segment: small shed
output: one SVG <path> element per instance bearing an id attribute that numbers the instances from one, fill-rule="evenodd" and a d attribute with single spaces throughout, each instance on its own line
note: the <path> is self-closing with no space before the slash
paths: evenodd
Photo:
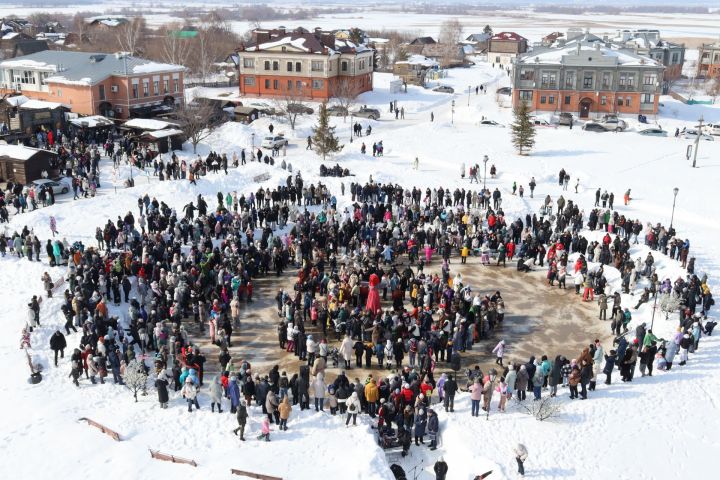
<path id="1" fill-rule="evenodd" d="M 144 132 L 140 137 L 140 141 L 147 144 L 155 144 L 156 148 L 154 149 L 159 153 L 167 153 L 172 150 L 182 150 L 182 146 L 185 139 L 184 132 L 179 129 L 169 128 L 167 129 Z"/>
<path id="2" fill-rule="evenodd" d="M 260 114 L 258 108 L 252 107 L 239 106 L 234 108 L 234 120 L 240 122 L 248 124 L 259 118 Z"/>
<path id="3" fill-rule="evenodd" d="M 42 170 L 49 171 L 51 168 L 51 164 L 55 164 L 57 160 L 57 154 L 51 151 L 33 148 L 20 145 L 0 144 L 0 178 L 4 180 L 11 180 L 17 183 L 26 184 L 40 178 Z"/>

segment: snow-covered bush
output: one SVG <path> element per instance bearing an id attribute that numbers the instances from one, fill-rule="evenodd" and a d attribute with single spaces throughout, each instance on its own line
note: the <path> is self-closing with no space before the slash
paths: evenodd
<path id="1" fill-rule="evenodd" d="M 660 309 L 665 315 L 665 319 L 668 320 L 670 315 L 676 312 L 680 307 L 680 298 L 672 293 L 665 293 L 660 295 L 659 301 L 658 301 Z"/>
<path id="2" fill-rule="evenodd" d="M 148 376 L 146 372 L 145 366 L 136 360 L 132 360 L 127 366 L 123 378 L 123 382 L 132 393 L 137 403 L 137 394 L 141 391 L 145 392 Z"/>
<path id="3" fill-rule="evenodd" d="M 521 412 L 534 416 L 536 420 L 543 421 L 558 417 L 561 412 L 561 405 L 555 397 L 551 397 L 548 395 L 536 401 L 529 399 L 522 402 L 515 400 L 515 403 Z"/>

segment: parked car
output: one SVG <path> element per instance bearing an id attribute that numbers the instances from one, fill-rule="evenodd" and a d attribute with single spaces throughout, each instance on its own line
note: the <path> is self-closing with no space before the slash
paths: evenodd
<path id="1" fill-rule="evenodd" d="M 530 117 L 530 120 L 533 125 L 539 127 L 552 127 L 553 125 L 549 123 L 546 119 L 535 117 Z"/>
<path id="2" fill-rule="evenodd" d="M 587 122 L 582 128 L 587 131 L 598 132 L 607 132 L 608 130 L 601 124 L 597 122 Z"/>
<path id="3" fill-rule="evenodd" d="M 480 123 L 481 126 L 490 126 L 499 127 L 503 127 L 505 126 L 493 120 L 487 119 L 486 120 L 482 120 Z"/>
<path id="4" fill-rule="evenodd" d="M 454 89 L 451 87 L 443 85 L 441 85 L 434 88 L 433 87 L 433 91 L 438 92 L 452 94 L 454 93 Z"/>
<path id="5" fill-rule="evenodd" d="M 378 109 L 363 107 L 357 111 L 352 114 L 357 117 L 366 118 L 374 120 L 378 120 L 380 117 L 380 112 Z"/>
<path id="6" fill-rule="evenodd" d="M 272 136 L 265 136 L 261 144 L 262 147 L 270 149 L 284 147 L 282 146 L 288 145 L 288 140 L 282 135 L 276 135 Z"/>
<path id="7" fill-rule="evenodd" d="M 624 120 L 620 119 L 615 115 L 605 115 L 597 122 L 601 125 L 608 131 L 623 131 L 627 128 L 627 124 Z"/>
<path id="8" fill-rule="evenodd" d="M 347 116 L 349 112 L 347 108 L 343 106 L 339 105 L 332 105 L 326 108 L 329 115 L 334 116 Z"/>
<path id="9" fill-rule="evenodd" d="M 573 115 L 567 112 L 563 112 L 559 114 L 559 119 L 558 124 L 564 126 L 569 126 L 572 124 L 573 120 Z"/>
<path id="10" fill-rule="evenodd" d="M 52 188 L 53 194 L 64 194 L 69 192 L 70 186 L 66 180 L 63 178 L 58 180 L 42 179 L 38 179 L 31 182 L 30 185 L 34 186 L 37 191 L 43 186 L 46 188 Z"/>
<path id="11" fill-rule="evenodd" d="M 720 123 L 715 123 L 717 124 L 709 124 L 708 123 L 706 132 L 712 135 L 719 136 L 720 136 Z"/>
<path id="12" fill-rule="evenodd" d="M 648 127 L 637 132 L 641 135 L 647 136 L 666 137 L 668 136 L 668 132 L 658 127 Z"/>
<path id="13" fill-rule="evenodd" d="M 503 87 L 496 90 L 497 95 L 498 94 L 505 95 L 511 95 L 512 90 L 511 87 Z"/>
<path id="14" fill-rule="evenodd" d="M 258 101 L 256 102 L 251 102 L 245 103 L 241 106 L 256 108 L 260 113 L 270 116 L 276 115 L 278 113 L 275 107 L 270 104 L 263 102 Z"/>
<path id="15" fill-rule="evenodd" d="M 698 131 L 695 129 L 687 129 L 683 135 L 685 139 L 695 140 L 698 136 Z M 714 141 L 714 137 L 710 135 L 702 133 L 700 133 L 700 138 L 701 140 L 710 141 Z"/>
<path id="16" fill-rule="evenodd" d="M 296 103 L 289 103 L 287 107 L 288 112 L 298 114 L 306 114 L 310 115 L 314 113 L 314 111 L 312 108 L 302 104 Z"/>

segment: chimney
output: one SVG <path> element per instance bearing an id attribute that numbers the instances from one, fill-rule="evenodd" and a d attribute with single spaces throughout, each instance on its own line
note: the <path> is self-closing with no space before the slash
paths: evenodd
<path id="1" fill-rule="evenodd" d="M 253 42 L 257 45 L 268 42 L 270 39 L 270 32 L 266 30 L 261 30 L 257 29 L 252 32 L 252 38 Z"/>

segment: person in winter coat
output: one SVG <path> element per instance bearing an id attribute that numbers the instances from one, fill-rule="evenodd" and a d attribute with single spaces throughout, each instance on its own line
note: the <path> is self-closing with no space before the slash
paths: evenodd
<path id="1" fill-rule="evenodd" d="M 501 340 L 496 346 L 493 350 L 492 352 L 496 354 L 496 362 L 494 362 L 502 367 L 503 365 L 503 360 L 505 345 L 505 341 Z"/>
<path id="2" fill-rule="evenodd" d="M 356 423 L 357 414 L 361 412 L 361 406 L 360 401 L 356 392 L 353 392 L 347 400 L 346 403 L 347 418 L 346 419 L 346 426 L 349 426 L 350 419 L 352 418 L 354 427 Z"/>
<path id="3" fill-rule="evenodd" d="M 513 453 L 516 459 L 518 468 L 518 474 L 523 478 L 525 473 L 524 466 L 524 462 L 526 461 L 528 454 L 527 448 L 522 444 L 517 444 L 513 449 Z"/>
<path id="4" fill-rule="evenodd" d="M 693 346 L 694 342 L 690 334 L 685 333 L 681 339 L 679 344 L 680 350 L 680 360 L 679 365 L 684 366 L 688 359 L 688 355 L 690 347 Z"/>
<path id="5" fill-rule="evenodd" d="M 369 382 L 365 385 L 364 390 L 365 397 L 367 404 L 367 412 L 371 418 L 375 418 L 376 409 L 379 398 L 379 391 L 374 378 L 371 378 Z"/>
<path id="6" fill-rule="evenodd" d="M 279 414 L 278 410 L 279 402 L 277 397 L 274 391 L 270 389 L 267 394 L 265 400 L 265 409 L 267 412 L 267 417 L 270 423 L 273 423 L 273 419 L 276 424 L 279 424 Z"/>
<path id="7" fill-rule="evenodd" d="M 508 400 L 512 398 L 514 392 L 516 387 L 517 374 L 516 365 L 510 364 L 508 372 L 505 378 L 507 398 Z"/>
<path id="8" fill-rule="evenodd" d="M 199 411 L 200 407 L 197 398 L 197 389 L 191 378 L 187 377 L 181 392 L 184 397 L 188 403 L 188 412 L 192 412 L 192 409 L 193 403 Z"/>
<path id="9" fill-rule="evenodd" d="M 424 408 L 418 409 L 414 419 L 414 431 L 415 443 L 418 447 L 420 443 L 424 444 L 424 437 L 426 429 L 427 423 L 427 416 Z"/>
<path id="10" fill-rule="evenodd" d="M 515 389 L 517 392 L 517 397 L 518 401 L 524 401 L 526 397 L 526 391 L 529 381 L 529 375 L 527 370 L 526 365 L 521 365 L 519 370 L 517 376 L 515 383 Z"/>
<path id="11" fill-rule="evenodd" d="M 614 367 L 616 360 L 616 356 L 617 352 L 614 350 L 610 350 L 609 354 L 604 355 L 605 360 L 605 364 L 603 370 L 603 372 L 606 376 L 605 384 L 610 386 L 611 382 L 611 377 Z"/>
<path id="12" fill-rule="evenodd" d="M 224 394 L 222 385 L 220 382 L 219 376 L 216 375 L 211 382 L 209 391 L 211 399 L 211 411 L 214 412 L 215 410 L 215 404 L 218 408 L 218 413 L 222 413 L 222 398 Z"/>
<path id="13" fill-rule="evenodd" d="M 568 382 L 570 390 L 570 398 L 574 399 L 578 398 L 578 385 L 581 379 L 581 375 L 579 366 L 576 363 L 572 368 L 571 372 L 569 376 Z"/>
<path id="14" fill-rule="evenodd" d="M 544 377 L 543 370 L 536 360 L 536 367 L 534 375 L 532 379 L 533 387 L 534 400 L 536 401 L 541 399 L 541 392 L 544 381 Z"/>
<path id="15" fill-rule="evenodd" d="M 471 398 L 471 416 L 475 417 L 479 417 L 480 403 L 482 397 L 482 393 L 483 387 L 480 378 L 476 378 L 470 388 Z"/>
<path id="16" fill-rule="evenodd" d="M 227 389 L 227 395 L 230 400 L 231 404 L 231 413 L 236 413 L 238 407 L 240 403 L 240 390 L 237 382 L 237 378 L 233 375 L 230 379 Z M 254 385 L 250 379 L 243 386 L 243 393 L 245 393 L 246 402 L 254 393 Z M 252 387 L 252 393 L 248 394 L 247 391 Z"/>
<path id="17" fill-rule="evenodd" d="M 232 431 L 236 436 L 240 431 L 240 440 L 245 441 L 244 435 L 244 431 L 246 424 L 248 416 L 247 409 L 247 403 L 243 398 L 237 408 L 236 417 L 238 423 L 238 427 Z"/>
<path id="18" fill-rule="evenodd" d="M 446 412 L 454 412 L 454 397 L 458 389 L 457 383 L 452 374 L 448 374 L 447 380 L 444 384 L 443 391 L 444 389 L 444 400 L 443 404 Z"/>
<path id="19" fill-rule="evenodd" d="M 551 369 L 550 373 L 548 377 L 548 384 L 550 388 L 550 396 L 554 398 L 557 394 L 557 385 L 562 381 L 562 375 L 561 370 L 565 360 L 563 356 L 557 355 Z"/>
<path id="20" fill-rule="evenodd" d="M 445 480 L 448 470 L 448 465 L 441 456 L 435 463 L 433 468 L 435 475 L 436 480 Z"/>
<path id="21" fill-rule="evenodd" d="M 266 442 L 270 441 L 270 432 L 271 432 L 269 419 L 265 416 L 262 421 L 261 428 L 261 433 L 257 436 L 258 440 L 264 439 Z"/>
<path id="22" fill-rule="evenodd" d="M 346 335 L 341 344 L 339 350 L 339 352 L 345 363 L 345 368 L 350 370 L 351 366 L 351 361 L 353 353 L 353 342 L 349 335 Z"/>
<path id="23" fill-rule="evenodd" d="M 593 378 L 593 369 L 591 364 L 585 361 L 582 362 L 582 367 L 580 372 L 581 376 L 580 380 L 582 389 L 581 390 L 581 399 L 583 400 L 587 399 L 587 386 Z"/>
<path id="24" fill-rule="evenodd" d="M 158 374 L 155 382 L 155 386 L 157 390 L 158 396 L 158 401 L 160 404 L 160 408 L 166 409 L 168 404 L 169 399 L 168 388 L 168 380 L 166 370 L 162 369 Z"/>
<path id="25" fill-rule="evenodd" d="M 324 374 L 321 373 L 317 375 L 315 379 L 312 383 L 313 394 L 315 405 L 315 412 L 324 411 L 324 403 L 326 391 L 327 386 L 324 380 Z"/>
<path id="26" fill-rule="evenodd" d="M 427 414 L 428 414 L 427 421 L 427 430 L 431 440 L 429 448 L 432 450 L 437 450 L 437 439 L 439 432 L 439 420 L 433 409 L 428 409 Z"/>
<path id="27" fill-rule="evenodd" d="M 287 430 L 287 422 L 290 416 L 292 411 L 292 407 L 289 401 L 289 396 L 285 396 L 283 400 L 278 407 L 280 423 L 279 424 L 279 429 L 285 431 Z"/>
<path id="28" fill-rule="evenodd" d="M 58 353 L 60 353 L 61 358 L 64 358 L 64 349 L 68 346 L 64 335 L 59 330 L 55 330 L 57 331 L 51 336 L 50 341 L 50 347 L 54 353 L 54 363 L 57 368 L 58 364 Z"/>

